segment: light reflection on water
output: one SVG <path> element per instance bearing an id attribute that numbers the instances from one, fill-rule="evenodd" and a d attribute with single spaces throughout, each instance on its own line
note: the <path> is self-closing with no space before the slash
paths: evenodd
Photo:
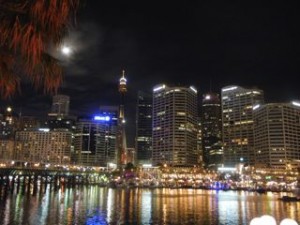
<path id="1" fill-rule="evenodd" d="M 253 192 L 219 191 L 192 189 L 144 189 L 132 188 L 114 189 L 95 186 L 79 186 L 71 188 L 63 188 L 56 190 L 51 186 L 46 187 L 42 187 L 38 190 L 33 191 L 31 187 L 24 187 L 7 190 L 0 188 L 0 220 L 2 225 L 24 225 L 28 224 L 33 225 L 37 224 L 62 225 L 87 224 L 91 225 L 100 224 L 187 224 L 214 225 L 223 224 L 238 225 L 243 224 L 248 225 L 253 218 L 261 216 L 265 214 L 272 215 L 278 222 L 285 218 L 292 218 L 299 222 L 300 220 L 300 202 L 292 202 L 288 203 L 278 200 L 281 194 L 276 193 L 258 194 Z"/>

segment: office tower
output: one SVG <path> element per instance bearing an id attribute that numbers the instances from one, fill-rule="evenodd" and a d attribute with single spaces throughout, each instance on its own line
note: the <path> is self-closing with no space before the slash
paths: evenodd
<path id="1" fill-rule="evenodd" d="M 116 146 L 115 146 L 117 127 L 117 111 L 113 116 L 113 112 L 103 113 L 98 114 L 93 117 L 83 117 L 79 118 L 76 127 L 75 137 L 74 144 L 74 153 L 73 158 L 75 163 L 79 165 L 92 166 L 97 166 L 106 167 L 110 163 L 115 163 L 115 155 Z"/>
<path id="2" fill-rule="evenodd" d="M 147 164 L 151 163 L 152 155 L 152 96 L 151 94 L 140 91 L 139 90 L 137 98 L 136 115 L 136 143 L 135 141 L 136 147 L 135 146 L 136 151 L 136 159 L 138 164 Z"/>
<path id="3" fill-rule="evenodd" d="M 106 116 L 110 116 L 108 117 L 111 118 L 109 123 L 110 127 L 110 128 L 106 133 L 105 140 L 107 148 L 107 155 L 108 155 L 107 159 L 109 163 L 113 164 L 117 164 L 116 160 L 117 156 L 116 147 L 116 137 L 118 129 L 118 120 L 119 110 L 119 106 L 111 105 L 110 106 L 106 105 L 103 105 L 99 107 L 99 111 L 100 115 Z"/>
<path id="4" fill-rule="evenodd" d="M 72 136 L 71 132 L 67 131 L 51 131 L 48 129 L 38 129 L 40 130 L 22 131 L 17 131 L 15 139 L 15 159 L 17 160 L 31 162 L 56 163 L 59 164 L 69 164 L 71 159 L 71 148 Z"/>
<path id="5" fill-rule="evenodd" d="M 152 136 L 153 150 L 152 159 L 154 165 L 163 164 L 174 166 L 192 166 L 196 165 L 198 161 L 197 142 L 198 123 L 197 118 L 197 90 L 193 87 L 169 87 L 163 84 L 154 87 L 153 92 L 153 131 Z"/>
<path id="6" fill-rule="evenodd" d="M 259 167 L 264 167 L 266 166 L 276 168 L 288 169 L 287 165 L 294 165 L 298 163 L 300 159 L 300 153 L 299 149 L 300 145 L 300 102 L 295 101 L 290 103 L 271 103 L 263 105 L 256 105 L 253 110 L 254 120 L 254 141 L 256 165 Z"/>
<path id="7" fill-rule="evenodd" d="M 51 113 L 47 114 L 50 116 L 59 117 L 59 118 L 63 118 L 67 116 L 68 116 L 69 112 L 70 97 L 65 95 L 55 95 L 54 97 L 53 95 L 52 102 Z"/>
<path id="8" fill-rule="evenodd" d="M 230 166 L 234 166 L 240 163 L 254 163 L 254 148 L 253 137 L 254 133 L 253 126 L 253 111 L 252 109 L 254 105 L 263 103 L 264 99 L 263 91 L 256 89 L 247 89 L 242 87 L 236 86 L 228 86 L 221 89 L 222 109 L 223 136 L 224 154 L 224 161 L 225 165 Z"/>
<path id="9" fill-rule="evenodd" d="M 119 86 L 120 100 L 119 111 L 118 126 L 117 137 L 116 141 L 117 165 L 118 167 L 122 167 L 126 164 L 126 160 L 127 144 L 126 138 L 125 121 L 126 123 L 125 116 L 125 111 L 124 107 L 125 101 L 125 94 L 127 91 L 127 81 L 125 77 L 125 72 L 123 69 L 122 74 L 122 76 L 119 81 Z"/>
<path id="10" fill-rule="evenodd" d="M 223 164 L 223 158 L 222 135 L 222 125 L 221 106 L 221 102 L 218 94 L 214 93 L 208 93 L 203 95 L 201 113 L 202 135 L 203 156 L 204 168 L 213 168 L 215 169 Z"/>

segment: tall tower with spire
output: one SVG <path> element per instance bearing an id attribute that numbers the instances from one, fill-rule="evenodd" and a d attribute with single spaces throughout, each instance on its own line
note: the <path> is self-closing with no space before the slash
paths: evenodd
<path id="1" fill-rule="evenodd" d="M 126 158 L 127 144 L 126 139 L 125 122 L 124 103 L 125 94 L 127 91 L 127 81 L 125 77 L 125 72 L 123 69 L 122 74 L 122 76 L 119 81 L 119 85 L 120 99 L 119 113 L 118 124 L 118 130 L 116 143 L 117 151 L 117 167 L 121 167 L 126 164 Z"/>

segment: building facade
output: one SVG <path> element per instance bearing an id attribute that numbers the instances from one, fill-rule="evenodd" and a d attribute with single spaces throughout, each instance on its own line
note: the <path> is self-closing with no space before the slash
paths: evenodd
<path id="1" fill-rule="evenodd" d="M 254 134 L 255 162 L 258 167 L 269 166 L 267 167 L 275 168 L 288 169 L 288 165 L 293 165 L 298 164 L 300 157 L 300 102 L 292 102 L 290 103 L 271 103 L 263 105 L 256 105 L 254 108 Z"/>
<path id="2" fill-rule="evenodd" d="M 198 163 L 197 140 L 198 125 L 197 116 L 197 90 L 193 87 L 169 87 L 163 84 L 154 87 L 153 92 L 153 112 L 152 116 L 153 120 L 153 128 L 152 139 L 153 149 L 152 160 L 154 165 L 161 164 L 165 164 L 173 166 L 193 166 Z"/>
<path id="3" fill-rule="evenodd" d="M 152 95 L 141 91 L 139 91 L 138 94 L 137 98 L 136 115 L 136 137 L 135 141 L 136 157 L 136 162 L 139 164 L 147 164 L 151 163 L 152 157 Z"/>
<path id="4" fill-rule="evenodd" d="M 119 108 L 118 123 L 118 127 L 116 137 L 116 159 L 117 159 L 116 163 L 118 167 L 124 167 L 127 162 L 127 145 L 126 128 L 125 107 L 125 95 L 127 91 L 127 80 L 125 77 L 125 72 L 123 69 L 122 73 L 122 77 L 119 80 L 119 85 L 118 89 L 120 94 L 120 103 Z"/>
<path id="5" fill-rule="evenodd" d="M 227 166 L 234 166 L 240 163 L 254 163 L 254 136 L 253 113 L 253 107 L 258 104 L 262 104 L 264 101 L 264 95 L 262 90 L 256 89 L 247 89 L 242 87 L 236 86 L 229 86 L 222 88 L 221 92 L 222 112 L 222 119 L 223 129 L 222 133 L 224 149 L 224 164 Z"/>
<path id="6" fill-rule="evenodd" d="M 71 160 L 71 151 L 72 133 L 68 131 L 63 130 L 51 131 L 48 129 L 40 129 L 33 131 L 17 131 L 15 139 L 14 159 L 16 160 L 23 161 L 41 163 L 70 164 Z"/>
<path id="7" fill-rule="evenodd" d="M 223 165 L 223 157 L 222 134 L 222 124 L 221 107 L 221 103 L 219 95 L 215 93 L 208 93 L 203 95 L 201 111 L 202 144 L 204 168 L 215 168 L 219 167 Z"/>
<path id="8" fill-rule="evenodd" d="M 106 167 L 110 163 L 116 163 L 116 143 L 117 121 L 117 114 L 112 115 L 110 114 L 100 114 L 93 117 L 79 118 L 76 126 L 76 130 L 74 136 L 74 152 L 73 159 L 75 164 L 87 166 L 95 166 Z"/>

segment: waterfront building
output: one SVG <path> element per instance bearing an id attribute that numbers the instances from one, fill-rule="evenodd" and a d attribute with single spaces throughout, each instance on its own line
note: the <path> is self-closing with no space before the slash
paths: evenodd
<path id="1" fill-rule="evenodd" d="M 197 90 L 193 87 L 169 87 L 163 84 L 161 84 L 154 87 L 153 92 L 153 112 L 152 116 L 153 120 L 153 126 L 152 137 L 153 149 L 152 160 L 154 165 L 163 164 L 174 166 L 193 166 L 198 163 L 197 140 L 198 125 L 197 116 Z"/>
<path id="2" fill-rule="evenodd" d="M 69 111 L 70 97 L 66 95 L 54 95 L 52 99 L 52 103 L 51 112 L 48 114 L 49 116 L 63 118 L 69 115 Z"/>
<path id="3" fill-rule="evenodd" d="M 140 91 L 139 90 L 137 98 L 136 113 L 136 139 L 135 137 L 136 159 L 138 164 L 147 164 L 151 163 L 152 157 L 152 96 L 151 94 Z"/>
<path id="4" fill-rule="evenodd" d="M 41 128 L 37 130 L 19 131 L 16 132 L 15 140 L 14 159 L 18 160 L 30 162 L 37 162 L 61 164 L 69 164 L 71 159 L 71 150 L 72 134 L 70 131 L 62 130 L 51 131 L 48 129 Z"/>
<path id="5" fill-rule="evenodd" d="M 221 103 L 219 95 L 215 93 L 208 93 L 203 95 L 201 111 L 201 118 L 203 155 L 204 168 L 213 168 L 215 169 L 223 165 L 223 157 L 222 134 L 222 124 L 221 107 Z"/>
<path id="6" fill-rule="evenodd" d="M 290 103 L 272 103 L 261 105 L 255 105 L 253 109 L 254 121 L 254 134 L 255 162 L 258 167 L 263 166 L 267 166 L 271 168 L 291 169 L 290 166 L 297 166 L 299 162 L 300 158 L 300 102 L 295 101 Z"/>
<path id="7" fill-rule="evenodd" d="M 0 139 L 0 162 L 4 162 L 9 160 L 13 160 L 14 158 L 14 140 L 10 139 L 9 140 L 5 139 Z"/>
<path id="8" fill-rule="evenodd" d="M 118 88 L 120 95 L 119 115 L 118 118 L 118 128 L 116 138 L 116 163 L 118 167 L 124 167 L 124 166 L 127 162 L 126 156 L 127 154 L 127 145 L 125 123 L 126 125 L 125 112 L 125 94 L 127 91 L 127 80 L 125 77 L 125 72 L 124 69 L 122 72 L 122 76 L 119 81 L 119 88 Z"/>
<path id="9" fill-rule="evenodd" d="M 222 117 L 223 129 L 222 133 L 224 149 L 224 164 L 228 166 L 234 166 L 240 163 L 254 163 L 254 142 L 253 138 L 254 134 L 253 117 L 253 106 L 264 102 L 264 94 L 262 90 L 256 89 L 247 89 L 242 87 L 236 86 L 227 86 L 221 89 Z"/>
<path id="10" fill-rule="evenodd" d="M 97 166 L 106 167 L 110 163 L 115 163 L 116 153 L 116 138 L 118 114 L 118 108 L 115 112 L 109 111 L 96 115 L 93 117 L 80 117 L 76 125 L 76 130 L 74 136 L 74 152 L 73 159 L 75 164 L 89 166 Z"/>

